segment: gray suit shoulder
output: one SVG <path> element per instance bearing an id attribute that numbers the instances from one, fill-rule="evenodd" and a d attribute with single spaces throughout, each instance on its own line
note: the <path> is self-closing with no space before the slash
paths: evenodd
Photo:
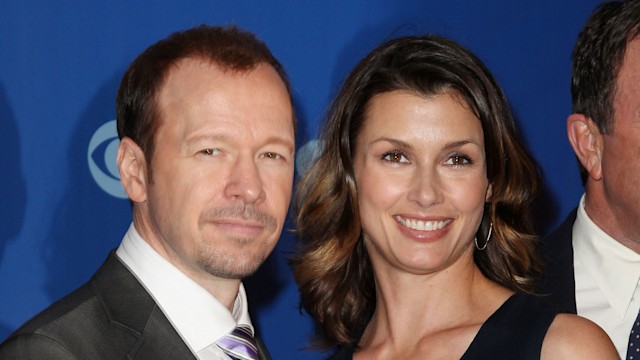
<path id="1" fill-rule="evenodd" d="M 30 320 L 12 334 L 0 347 L 0 359 L 107 359 L 112 351 L 115 342 L 132 346 L 138 338 L 132 334 L 128 335 L 120 329 L 114 329 L 109 320 L 102 302 L 91 289 L 90 284 L 86 284 L 75 291 L 53 304 Z"/>

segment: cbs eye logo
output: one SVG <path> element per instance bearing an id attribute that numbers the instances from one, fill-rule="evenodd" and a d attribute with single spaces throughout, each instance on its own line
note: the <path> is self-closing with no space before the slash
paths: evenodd
<path id="1" fill-rule="evenodd" d="M 308 171 L 310 167 L 317 159 L 321 152 L 323 148 L 322 143 L 318 140 L 311 140 L 297 150 L 295 164 L 296 168 L 296 172 L 299 177 L 301 177 Z"/>
<path id="2" fill-rule="evenodd" d="M 127 196 L 121 184 L 116 160 L 119 141 L 117 134 L 116 120 L 111 120 L 98 128 L 90 139 L 87 155 L 87 159 L 90 172 L 94 180 L 100 188 L 108 194 L 117 198 L 122 198 L 126 200 Z"/>

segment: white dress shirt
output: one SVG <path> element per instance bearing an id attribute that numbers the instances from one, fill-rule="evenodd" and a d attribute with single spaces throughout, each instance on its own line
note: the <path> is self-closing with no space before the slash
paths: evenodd
<path id="1" fill-rule="evenodd" d="M 639 289 L 640 269 L 640 255 L 616 241 L 597 226 L 588 216 L 584 208 L 584 194 L 578 208 L 576 220 L 573 227 L 572 241 L 574 252 L 574 269 L 576 288 L 576 297 L 577 313 L 593 321 L 603 328 L 612 340 L 621 358 L 625 358 L 628 345 L 630 331 L 640 308 L 640 293 Z"/>
<path id="2" fill-rule="evenodd" d="M 220 338 L 230 332 L 239 324 L 249 325 L 253 333 L 253 327 L 249 316 L 246 296 L 244 288 L 241 283 L 232 313 L 212 295 L 160 255 L 139 235 L 132 223 L 116 252 L 118 256 L 142 284 L 154 299 L 175 329 L 198 359 L 207 360 L 229 359 L 215 343 Z"/>

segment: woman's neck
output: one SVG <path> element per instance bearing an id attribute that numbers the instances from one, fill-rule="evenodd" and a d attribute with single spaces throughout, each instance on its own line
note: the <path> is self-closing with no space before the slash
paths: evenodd
<path id="1" fill-rule="evenodd" d="M 456 341 L 454 334 L 468 334 L 459 337 L 466 348 L 481 325 L 512 293 L 484 276 L 471 258 L 434 274 L 420 275 L 389 271 L 376 271 L 376 308 L 372 318 L 364 333 L 360 343 L 362 349 L 378 349 L 384 352 L 398 353 L 393 349 L 410 349 L 432 336 L 436 337 L 445 334 L 444 339 Z"/>

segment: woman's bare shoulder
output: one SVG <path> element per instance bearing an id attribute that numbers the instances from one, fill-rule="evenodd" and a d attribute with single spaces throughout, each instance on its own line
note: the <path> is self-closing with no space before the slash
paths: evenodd
<path id="1" fill-rule="evenodd" d="M 552 323 L 544 339 L 541 356 L 541 360 L 566 359 L 584 359 L 605 360 L 610 359 L 615 360 L 619 359 L 616 349 L 607 335 L 600 327 L 591 321 L 585 318 L 570 314 L 558 314 Z"/>

